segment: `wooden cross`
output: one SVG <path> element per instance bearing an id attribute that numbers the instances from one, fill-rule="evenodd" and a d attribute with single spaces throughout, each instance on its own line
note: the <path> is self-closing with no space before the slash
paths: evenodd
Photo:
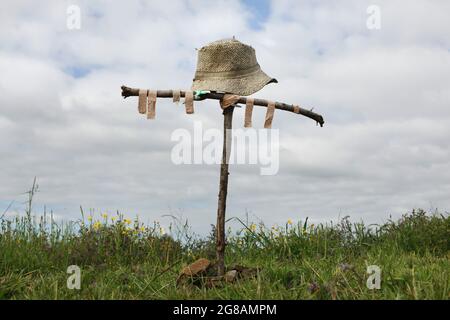
<path id="1" fill-rule="evenodd" d="M 234 107 L 238 104 L 246 104 L 248 98 L 244 97 L 240 97 L 235 104 L 223 110 L 224 119 L 223 130 L 224 136 L 220 176 L 218 202 L 216 232 L 216 247 L 217 269 L 218 276 L 223 276 L 225 272 L 225 267 L 224 258 L 226 242 L 225 241 L 225 223 L 226 203 L 228 186 L 229 166 L 229 152 L 231 144 L 227 131 L 232 129 L 232 123 Z M 275 102 L 275 108 L 281 110 L 293 112 L 315 120 L 323 128 L 324 121 L 322 116 L 312 111 L 297 106 L 279 102 Z M 211 92 L 206 93 L 195 99 L 197 101 L 208 99 L 217 100 L 223 100 L 224 94 L 222 93 Z M 139 89 L 122 86 L 122 96 L 125 98 L 132 96 L 139 96 Z M 158 98 L 172 98 L 174 94 L 174 90 L 157 90 L 156 94 Z M 270 101 L 262 99 L 254 99 L 254 105 L 264 107 L 268 107 Z M 185 97 L 185 91 L 181 91 L 179 96 Z"/>

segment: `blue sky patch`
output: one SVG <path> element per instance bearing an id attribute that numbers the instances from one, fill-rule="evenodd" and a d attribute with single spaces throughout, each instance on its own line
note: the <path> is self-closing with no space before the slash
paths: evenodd
<path id="1" fill-rule="evenodd" d="M 249 22 L 250 28 L 257 30 L 262 29 L 263 25 L 268 19 L 270 15 L 270 6 L 271 8 L 270 0 L 242 0 L 242 2 L 252 14 L 252 18 Z"/>
<path id="2" fill-rule="evenodd" d="M 92 68 L 79 66 L 69 66 L 65 68 L 64 67 L 64 72 L 71 75 L 72 77 L 77 78 L 82 78 L 89 74 L 91 72 Z"/>
<path id="3" fill-rule="evenodd" d="M 88 75 L 93 71 L 98 70 L 103 68 L 104 67 L 102 65 L 94 64 L 91 65 L 72 65 L 66 66 L 62 69 L 65 73 L 70 75 L 74 78 L 82 78 Z"/>

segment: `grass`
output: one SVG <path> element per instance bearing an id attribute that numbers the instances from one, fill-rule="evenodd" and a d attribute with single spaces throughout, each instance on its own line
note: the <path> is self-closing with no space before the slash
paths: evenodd
<path id="1" fill-rule="evenodd" d="M 436 213 L 428 214 L 420 209 L 405 215 L 398 221 L 391 221 L 379 226 L 367 226 L 362 223 L 352 223 L 346 218 L 336 224 L 309 225 L 307 221 L 295 223 L 288 221 L 285 226 L 269 228 L 261 224 L 244 224 L 240 231 L 228 234 L 226 261 L 228 265 L 235 264 L 261 268 L 257 277 L 218 288 L 176 287 L 176 277 L 183 266 L 202 257 L 214 259 L 214 236 L 199 238 L 192 235 L 187 224 L 173 224 L 168 231 L 173 236 L 168 236 L 158 223 L 146 227 L 137 220 L 131 221 L 120 215 L 82 218 L 78 221 L 58 225 L 49 216 L 34 217 L 31 213 L 31 199 L 25 216 L 0 220 L 0 299 L 450 299 L 450 253 L 450 216 Z M 368 265 L 378 265 L 381 269 L 381 289 L 372 291 L 366 287 Z M 67 267 L 74 264 L 81 268 L 81 290 L 67 289 Z"/>

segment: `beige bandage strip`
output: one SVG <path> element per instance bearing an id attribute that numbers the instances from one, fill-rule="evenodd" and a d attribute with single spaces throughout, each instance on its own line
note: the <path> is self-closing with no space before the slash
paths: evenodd
<path id="1" fill-rule="evenodd" d="M 295 113 L 299 114 L 300 112 L 300 107 L 297 105 L 293 105 L 294 110 L 294 114 Z"/>
<path id="2" fill-rule="evenodd" d="M 148 106 L 147 119 L 155 119 L 156 113 L 156 107 L 157 91 L 153 90 L 149 90 L 148 97 Z"/>
<path id="3" fill-rule="evenodd" d="M 225 94 L 220 101 L 220 105 L 222 109 L 225 109 L 237 103 L 241 97 L 239 95 Z"/>
<path id="4" fill-rule="evenodd" d="M 246 105 L 245 116 L 244 127 L 247 128 L 251 128 L 252 126 L 252 115 L 254 104 L 254 98 L 247 98 Z"/>
<path id="5" fill-rule="evenodd" d="M 186 91 L 185 94 L 185 103 L 186 113 L 189 114 L 193 114 L 194 112 L 194 95 L 193 91 Z"/>
<path id="6" fill-rule="evenodd" d="M 180 90 L 173 90 L 173 102 L 178 104 L 180 102 L 181 94 Z"/>
<path id="7" fill-rule="evenodd" d="M 275 107 L 275 102 L 269 101 L 268 103 L 266 115 L 265 120 L 264 128 L 269 129 L 272 127 L 272 123 L 274 115 Z"/>
<path id="8" fill-rule="evenodd" d="M 145 114 L 147 111 L 147 96 L 148 90 L 140 89 L 139 90 L 138 109 L 139 113 L 141 114 Z"/>

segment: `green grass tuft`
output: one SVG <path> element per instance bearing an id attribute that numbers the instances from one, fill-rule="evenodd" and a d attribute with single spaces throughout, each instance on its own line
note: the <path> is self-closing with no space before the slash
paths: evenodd
<path id="1" fill-rule="evenodd" d="M 203 257 L 214 259 L 214 235 L 200 239 L 190 234 L 187 224 L 171 228 L 168 236 L 159 225 L 145 226 L 137 220 L 131 221 L 119 215 L 112 217 L 103 216 L 98 220 L 89 218 L 70 223 L 58 224 L 44 216 L 36 219 L 28 211 L 26 217 L 1 220 L 0 239 L 0 299 L 450 299 L 450 259 L 450 216 L 435 213 L 429 214 L 422 210 L 415 210 L 398 221 L 392 221 L 380 226 L 367 226 L 362 223 L 352 223 L 346 218 L 336 224 L 309 225 L 307 221 L 294 224 L 290 221 L 280 228 L 253 224 L 245 225 L 237 232 L 228 234 L 226 258 L 227 266 L 236 264 L 261 268 L 256 278 L 212 289 L 198 288 L 176 288 L 176 277 L 182 266 Z M 366 285 L 367 277 L 366 270 L 369 265 L 377 265 L 382 269 L 380 290 L 369 290 Z M 81 267 L 81 290 L 69 290 L 66 285 L 68 275 L 66 271 L 71 264 Z"/>

